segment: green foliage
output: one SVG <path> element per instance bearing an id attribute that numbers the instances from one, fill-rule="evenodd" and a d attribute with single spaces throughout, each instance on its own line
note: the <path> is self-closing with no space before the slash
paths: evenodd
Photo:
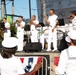
<path id="1" fill-rule="evenodd" d="M 12 23 L 10 23 L 11 28 L 10 26 L 11 31 L 11 35 L 12 37 L 16 37 L 16 35 L 17 29 L 16 29 L 14 24 Z"/>

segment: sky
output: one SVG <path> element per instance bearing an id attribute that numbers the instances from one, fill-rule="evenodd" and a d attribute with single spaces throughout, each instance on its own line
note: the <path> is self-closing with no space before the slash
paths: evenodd
<path id="1" fill-rule="evenodd" d="M 25 19 L 29 19 L 29 0 L 14 0 L 14 11 L 15 15 L 20 15 L 24 17 Z M 31 13 L 32 15 L 36 15 L 37 17 L 37 9 L 36 0 L 31 0 Z M 6 3 L 7 13 L 7 14 L 11 14 L 12 12 L 12 2 L 7 1 Z"/>

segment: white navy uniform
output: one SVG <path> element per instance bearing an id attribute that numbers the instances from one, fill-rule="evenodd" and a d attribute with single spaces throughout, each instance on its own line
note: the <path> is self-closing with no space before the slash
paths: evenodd
<path id="1" fill-rule="evenodd" d="M 22 65 L 21 61 L 18 59 L 17 60 L 17 56 L 16 58 L 12 53 L 12 57 L 7 59 L 8 58 L 3 58 L 1 54 L 0 57 L 0 69 L 1 75 L 16 75 L 25 74 L 25 72 Z M 2 46 L 6 48 L 11 48 L 16 47 L 18 43 L 18 39 L 14 37 L 9 37 L 11 38 L 4 39 L 2 42 Z"/>
<path id="2" fill-rule="evenodd" d="M 76 15 L 72 20 L 73 27 L 74 26 L 76 26 Z"/>
<path id="3" fill-rule="evenodd" d="M 5 25 L 4 35 L 4 39 L 5 39 L 11 36 L 10 28 L 9 30 L 6 29 L 11 27 L 10 26 L 10 25 L 7 21 L 4 25 Z"/>
<path id="4" fill-rule="evenodd" d="M 76 46 L 70 46 L 69 48 L 61 52 L 60 58 L 58 66 L 55 70 L 55 73 L 58 75 L 64 75 L 62 74 L 67 75 L 76 75 Z M 68 52 L 67 53 L 67 51 L 68 51 Z"/>
<path id="5" fill-rule="evenodd" d="M 58 75 L 76 75 L 76 46 L 72 46 L 70 45 L 68 49 L 63 50 L 60 55 L 60 58 L 58 66 L 55 68 L 55 73 Z M 76 35 L 72 33 L 76 33 L 76 30 L 72 30 L 68 33 L 69 39 L 71 39 L 70 38 L 74 40 L 76 40 Z M 72 41 L 70 41 L 70 42 L 71 42 Z"/>
<path id="6" fill-rule="evenodd" d="M 38 37 L 39 37 L 40 41 L 41 45 L 42 43 L 42 47 L 44 50 L 44 35 L 43 33 L 40 37 L 38 35 L 38 31 L 36 29 L 35 25 L 32 24 L 31 27 L 31 42 L 38 42 Z M 37 24 L 39 24 L 39 21 L 37 20 L 32 21 Z"/>
<path id="7" fill-rule="evenodd" d="M 57 31 L 55 27 L 54 32 L 52 32 L 52 30 L 56 24 L 57 22 L 58 16 L 54 14 L 55 15 L 49 16 L 48 21 L 50 22 L 49 26 L 50 24 L 49 29 L 48 42 L 48 50 L 51 50 L 51 40 L 53 37 L 53 42 L 54 50 L 57 50 Z"/>
<path id="8" fill-rule="evenodd" d="M 38 37 L 37 39 L 38 33 L 38 32 L 35 27 L 36 26 L 32 24 L 30 28 L 31 28 L 31 42 L 38 42 Z M 37 24 L 39 24 L 39 21 L 37 20 L 32 21 Z"/>
<path id="9" fill-rule="evenodd" d="M 19 27 L 21 26 L 16 24 L 17 29 L 17 33 L 18 43 L 18 50 L 16 51 L 22 51 L 23 50 L 23 46 L 24 34 L 24 28 Z M 25 22 L 23 20 L 20 24 L 24 26 L 23 27 L 25 26 Z"/>
<path id="10" fill-rule="evenodd" d="M 1 55 L 0 56 L 0 67 L 1 75 L 16 75 L 25 74 L 25 72 L 22 65 L 21 61 L 18 59 L 16 58 L 18 57 L 12 56 L 11 58 L 7 59 L 3 59 Z"/>
<path id="11" fill-rule="evenodd" d="M 76 16 L 72 19 L 72 23 L 73 29 L 76 29 Z"/>

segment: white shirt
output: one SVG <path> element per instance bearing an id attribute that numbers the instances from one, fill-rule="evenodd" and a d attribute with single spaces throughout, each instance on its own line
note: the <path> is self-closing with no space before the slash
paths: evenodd
<path id="1" fill-rule="evenodd" d="M 5 28 L 10 28 L 10 25 L 7 21 L 5 24 Z"/>
<path id="2" fill-rule="evenodd" d="M 67 74 L 65 75 L 76 75 L 76 46 L 70 46 L 69 48 L 61 52 L 59 63 L 57 69 L 56 67 L 55 72 L 57 75 L 61 75 L 65 73 Z"/>
<path id="3" fill-rule="evenodd" d="M 10 25 L 7 21 L 4 25 L 5 25 L 5 31 L 4 31 L 7 36 L 9 35 L 10 36 Z M 9 29 L 7 29 L 8 27 Z M 7 33 L 9 34 L 6 34 Z"/>
<path id="4" fill-rule="evenodd" d="M 21 28 L 21 27 L 16 24 L 17 30 L 17 32 L 24 32 L 24 28 Z M 25 22 L 23 21 L 19 24 L 23 25 L 23 27 L 25 26 Z"/>
<path id="5" fill-rule="evenodd" d="M 25 72 L 22 66 L 22 65 L 21 61 L 14 56 L 12 56 L 12 58 L 7 59 L 3 59 L 1 55 L 0 56 L 0 65 L 1 75 L 14 75 L 25 74 Z"/>
<path id="6" fill-rule="evenodd" d="M 72 20 L 72 25 L 75 26 L 76 26 L 76 15 Z"/>
<path id="7" fill-rule="evenodd" d="M 50 27 L 51 25 L 53 29 L 54 27 L 55 26 L 57 22 L 58 16 L 54 14 L 55 15 L 49 16 L 48 20 L 50 23 Z"/>
<path id="8" fill-rule="evenodd" d="M 31 27 L 31 31 L 35 30 L 35 25 L 32 24 Z M 39 24 L 39 21 L 37 20 L 32 21 L 36 24 Z"/>
<path id="9" fill-rule="evenodd" d="M 37 24 L 39 24 L 39 21 L 37 20 L 32 21 Z"/>

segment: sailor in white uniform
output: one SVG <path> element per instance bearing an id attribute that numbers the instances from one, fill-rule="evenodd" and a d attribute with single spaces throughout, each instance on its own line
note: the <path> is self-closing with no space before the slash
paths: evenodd
<path id="1" fill-rule="evenodd" d="M 8 38 L 2 41 L 3 50 L 2 51 L 0 55 L 0 71 L 1 75 L 31 75 L 38 70 L 39 70 L 39 69 L 41 66 L 41 62 L 37 64 L 31 72 L 27 73 L 25 73 L 24 69 L 20 60 L 15 56 L 14 55 L 16 51 L 17 47 L 18 39 L 13 37 L 9 37 L 11 38 Z"/>
<path id="2" fill-rule="evenodd" d="M 52 51 L 56 51 L 57 49 L 57 27 L 56 29 L 57 25 L 58 20 L 57 22 L 58 17 L 59 16 L 55 15 L 55 13 L 53 9 L 50 9 L 50 15 L 48 19 L 47 20 L 47 16 L 45 16 L 46 21 L 49 25 L 49 29 L 48 42 L 48 46 L 47 51 L 51 51 L 51 40 L 53 37 L 53 44 L 54 50 Z"/>
<path id="3" fill-rule="evenodd" d="M 72 11 L 71 17 L 70 20 L 71 24 L 72 22 L 73 29 L 75 29 L 76 31 L 76 11 Z"/>
<path id="4" fill-rule="evenodd" d="M 36 27 L 38 26 L 39 22 L 40 21 L 36 20 L 36 16 L 34 15 L 33 15 L 30 21 L 31 27 L 30 26 L 31 30 L 31 42 L 38 42 L 38 37 L 37 39 L 38 34 L 38 30 L 37 32 Z"/>
<path id="5" fill-rule="evenodd" d="M 11 36 L 10 28 L 10 24 L 7 22 L 6 18 L 3 18 L 4 26 L 5 26 L 4 33 L 4 39 L 5 39 Z"/>
<path id="6" fill-rule="evenodd" d="M 25 22 L 23 21 L 23 17 L 21 16 L 19 16 L 18 20 L 19 22 L 15 24 L 17 25 L 15 25 L 17 29 L 17 33 L 18 43 L 18 47 L 17 51 L 22 51 L 23 49 L 23 44 L 24 36 L 24 32 Z"/>
<path id="7" fill-rule="evenodd" d="M 40 39 L 40 43 L 42 44 L 42 49 L 44 49 L 44 34 L 41 34 L 40 36 L 39 32 L 41 31 L 39 31 L 35 28 L 39 26 L 39 21 L 37 20 L 35 15 L 33 15 L 31 19 L 28 23 L 32 25 L 30 26 L 31 30 L 31 42 L 38 42 L 38 39 Z"/>
<path id="8" fill-rule="evenodd" d="M 58 66 L 53 65 L 52 68 L 53 72 L 54 70 L 56 74 L 59 75 L 76 75 L 76 30 L 73 30 L 69 32 L 68 35 L 70 38 L 69 37 L 71 44 L 68 49 L 62 51 L 60 55 L 60 58 Z"/>

